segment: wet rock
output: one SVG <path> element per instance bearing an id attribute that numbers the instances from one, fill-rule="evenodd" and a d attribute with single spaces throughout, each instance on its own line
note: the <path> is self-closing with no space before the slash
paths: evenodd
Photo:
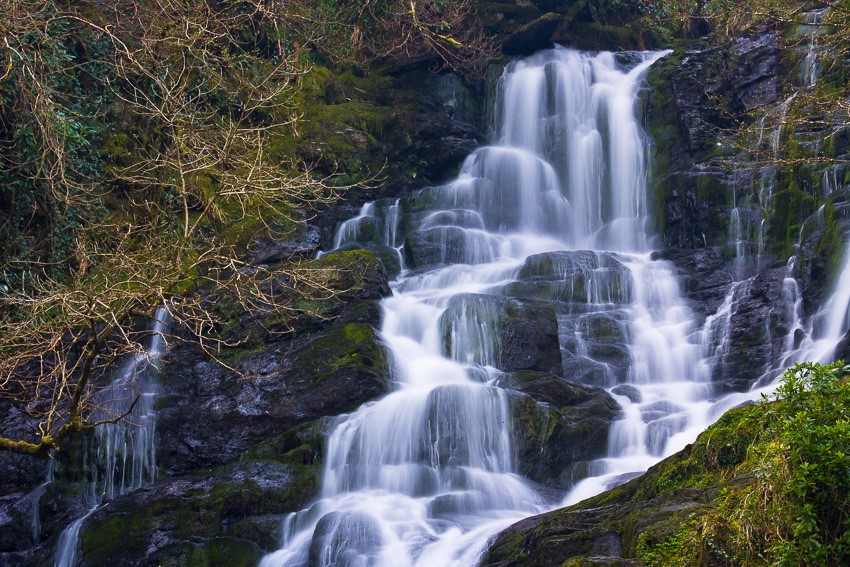
<path id="1" fill-rule="evenodd" d="M 784 305 L 780 300 L 782 296 L 782 283 L 786 273 L 784 267 L 763 271 L 741 287 L 741 293 L 736 297 L 729 322 L 728 337 L 728 353 L 719 361 L 715 362 L 712 379 L 719 392 L 746 391 L 779 360 L 783 349 L 783 343 L 788 331 Z"/>
<path id="2" fill-rule="evenodd" d="M 607 387 L 616 382 L 618 378 L 613 375 L 611 368 L 605 364 L 594 360 L 585 356 L 573 355 L 568 355 L 564 357 L 563 370 L 564 377 L 578 383 L 599 387 Z"/>
<path id="3" fill-rule="evenodd" d="M 623 396 L 629 399 L 633 403 L 642 403 L 642 395 L 639 389 L 629 384 L 621 384 L 611 390 L 612 394 Z"/>
<path id="4" fill-rule="evenodd" d="M 778 32 L 765 28 L 755 30 L 747 37 L 722 44 L 705 40 L 682 52 L 676 52 L 653 66 L 648 76 L 651 87 L 647 105 L 648 131 L 654 142 L 652 153 L 653 169 L 651 186 L 658 189 L 653 198 L 664 213 L 659 229 L 666 246 L 692 249 L 724 243 L 728 236 L 729 211 L 726 199 L 734 179 L 730 179 L 721 166 L 729 161 L 736 152 L 722 141 L 723 132 L 745 119 L 753 109 L 774 104 L 778 100 L 781 54 Z"/>
<path id="5" fill-rule="evenodd" d="M 448 226 L 440 226 L 414 232 L 407 237 L 404 244 L 405 262 L 409 267 L 420 269 L 426 267 L 448 264 L 470 264 L 483 263 L 493 260 L 495 253 L 489 235 L 480 231 L 469 231 L 460 227 Z"/>
<path id="6" fill-rule="evenodd" d="M 621 311 L 612 311 L 599 313 L 579 314 L 564 314 L 559 316 L 559 328 L 562 338 L 565 377 L 586 384 L 602 387 L 609 387 L 626 380 L 631 364 L 631 354 L 629 344 L 628 314 Z"/>
<path id="7" fill-rule="evenodd" d="M 356 567 L 375 563 L 380 556 L 383 540 L 380 527 L 370 516 L 364 513 L 346 513 L 332 512 L 322 517 L 317 524 L 309 550 L 308 567 L 331 565 L 342 567 Z"/>
<path id="8" fill-rule="evenodd" d="M 507 55 L 529 55 L 537 51 L 548 48 L 553 47 L 551 37 L 563 18 L 560 14 L 549 12 L 522 26 L 510 35 L 505 41 L 502 47 L 503 52 Z"/>
<path id="9" fill-rule="evenodd" d="M 620 416 L 620 406 L 604 390 L 571 382 L 552 374 L 522 371 L 512 373 L 501 378 L 498 385 L 523 393 L 509 397 L 513 417 L 512 434 L 520 473 L 534 481 L 564 490 L 581 478 L 581 474 L 573 470 L 576 464 L 603 456 L 607 449 L 608 431 L 612 421 Z"/>
<path id="10" fill-rule="evenodd" d="M 839 342 L 836 347 L 835 358 L 837 360 L 842 360 L 846 362 L 846 363 L 850 363 L 850 331 L 844 335 L 844 336 Z"/>
<path id="11" fill-rule="evenodd" d="M 560 567 L 564 565 L 583 565 L 636 566 L 645 564 L 639 549 L 639 542 L 656 544 L 669 541 L 687 522 L 698 520 L 703 514 L 718 514 L 717 496 L 739 489 L 753 480 L 747 475 L 735 477 L 735 468 L 745 459 L 748 448 L 763 428 L 752 416 L 759 408 L 750 407 L 729 412 L 714 426 L 682 451 L 652 467 L 646 473 L 604 493 L 572 506 L 522 520 L 501 533 L 494 539 L 480 564 L 487 567 Z M 706 553 L 706 564 L 716 557 Z M 695 479 L 699 479 L 699 488 L 692 488 Z"/>
<path id="12" fill-rule="evenodd" d="M 533 255 L 528 258 L 518 274 L 518 282 L 506 285 L 502 293 L 514 297 L 553 300 L 569 304 L 627 303 L 631 301 L 632 285 L 631 274 L 616 254 L 601 252 L 577 251 L 575 252 L 556 252 Z"/>
<path id="13" fill-rule="evenodd" d="M 713 336 L 711 350 L 719 353 L 720 358 L 713 359 L 713 380 L 718 392 L 746 391 L 779 359 L 783 349 L 783 343 L 788 331 L 782 288 L 786 267 L 767 267 L 747 281 L 735 283 L 733 266 L 727 261 L 720 248 L 707 248 L 700 250 L 666 250 L 656 254 L 656 258 L 669 260 L 674 266 L 684 294 L 697 317 L 695 323 L 701 327 L 708 317 L 716 315 L 726 299 L 727 294 L 734 289 L 730 313 L 714 320 L 711 328 Z"/>
<path id="14" fill-rule="evenodd" d="M 80 558 L 87 565 L 109 564 L 121 566 L 205 564 L 210 565 L 256 565 L 263 553 L 275 549 L 278 545 L 285 514 L 303 505 L 307 496 L 316 490 L 318 479 L 316 470 L 280 462 L 256 461 L 230 465 L 201 476 L 164 481 L 151 488 L 143 489 L 115 499 L 98 510 L 85 522 L 81 534 Z"/>
<path id="15" fill-rule="evenodd" d="M 708 316 L 714 314 L 723 303 L 728 289 L 735 279 L 732 269 L 721 248 L 717 247 L 695 249 L 666 249 L 653 255 L 654 259 L 670 261 L 673 266 L 683 294 L 690 304 L 691 309 L 698 315 L 697 324 L 701 325 Z"/>
<path id="16" fill-rule="evenodd" d="M 11 494 L 18 494 L 32 489 L 43 481 L 46 476 L 47 464 L 45 460 L 4 450 L 0 452 L 0 497 Z M 14 439 L 34 441 L 37 430 L 29 423 L 27 418 L 15 407 L 4 400 L 0 400 L 0 423 L 2 423 L 2 436 Z M 4 508 L 0 507 L 0 515 Z"/>
<path id="17" fill-rule="evenodd" d="M 775 30 L 765 28 L 750 37 L 739 38 L 735 41 L 734 50 L 736 61 L 736 65 L 733 85 L 738 99 L 746 112 L 757 108 L 763 107 L 777 101 L 778 95 L 780 54 L 779 35 Z"/>
<path id="18" fill-rule="evenodd" d="M 169 353 L 160 378 L 162 390 L 157 399 L 159 450 L 158 464 L 171 476 L 229 461 L 248 446 L 274 434 L 322 416 L 347 412 L 387 392 L 390 371 L 386 352 L 373 328 L 365 323 L 344 323 L 295 342 L 250 356 L 236 366 L 247 376 L 240 376 L 219 365 L 199 359 L 190 351 Z M 188 357 L 195 357 L 196 362 L 187 368 Z"/>
<path id="19" fill-rule="evenodd" d="M 226 324 L 221 336 L 238 346 L 221 349 L 218 356 L 224 365 L 213 362 L 192 344 L 178 344 L 163 357 L 156 400 L 158 464 L 168 476 L 181 475 L 200 468 L 207 468 L 228 462 L 247 447 L 275 434 L 320 417 L 352 411 L 361 404 L 387 393 L 390 371 L 388 355 L 375 330 L 380 324 L 380 311 L 377 300 L 390 292 L 383 266 L 372 252 L 357 250 L 333 253 L 311 262 L 311 266 L 331 271 L 342 292 L 297 303 L 298 317 L 288 323 L 295 329 L 275 332 L 275 312 L 266 319 L 255 319 L 242 312 L 239 306 L 209 299 Z"/>
<path id="20" fill-rule="evenodd" d="M 374 244 L 368 244 L 364 246 L 359 246 L 355 244 L 342 246 L 339 250 L 344 251 L 362 249 L 367 250 L 373 254 L 380 263 L 383 275 L 389 280 L 395 279 L 401 271 L 401 262 L 398 251 L 396 249 L 386 246 Z"/>
<path id="21" fill-rule="evenodd" d="M 248 261 L 253 264 L 266 264 L 279 262 L 295 258 L 299 258 L 314 255 L 318 248 L 320 237 L 319 228 L 302 223 L 294 234 L 288 233 L 279 237 L 266 236 L 254 239 L 249 246 Z"/>
<path id="22" fill-rule="evenodd" d="M 452 298 L 447 309 L 441 318 L 444 352 L 464 362 L 471 355 L 473 361 L 483 362 L 484 351 L 489 349 L 493 354 L 494 360 L 487 362 L 504 371 L 531 370 L 558 373 L 561 369 L 561 356 L 558 334 L 558 327 L 554 306 L 548 303 L 531 301 L 523 302 L 499 296 L 464 294 Z M 495 341 L 492 345 L 487 345 L 490 335 L 479 337 L 480 328 L 493 330 Z"/>
<path id="23" fill-rule="evenodd" d="M 682 411 L 682 408 L 670 402 L 664 401 L 657 401 L 640 407 L 641 415 L 642 420 L 647 423 L 669 416 L 674 413 Z"/>

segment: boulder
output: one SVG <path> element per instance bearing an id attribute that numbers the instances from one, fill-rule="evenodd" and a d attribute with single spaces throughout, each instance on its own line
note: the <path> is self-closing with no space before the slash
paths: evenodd
<path id="1" fill-rule="evenodd" d="M 504 371 L 529 370 L 557 373 L 561 372 L 561 355 L 558 334 L 558 327 L 554 305 L 544 302 L 522 301 L 498 296 L 469 294 L 462 294 L 452 298 L 440 321 L 443 337 L 443 349 L 445 354 L 461 361 L 491 364 Z M 491 331 L 482 335 L 481 328 Z"/>
<path id="2" fill-rule="evenodd" d="M 693 444 L 649 469 L 645 474 L 611 490 L 569 507 L 521 520 L 494 538 L 480 564 L 486 567 L 561 567 L 566 565 L 637 566 L 646 564 L 647 551 L 672 540 L 687 523 L 699 521 L 705 514 L 718 514 L 718 501 L 752 482 L 753 477 L 746 474 L 735 476 L 736 467 L 745 460 L 748 448 L 763 428 L 753 416 L 760 408 L 751 406 L 729 412 Z M 703 560 L 691 564 L 715 564 L 718 559 L 707 545 L 702 551 L 694 550 Z"/>
<path id="3" fill-rule="evenodd" d="M 615 254 L 604 252 L 580 251 L 563 251 L 533 255 L 527 258 L 517 277 L 518 281 L 505 286 L 502 293 L 513 297 L 552 300 L 564 303 L 581 305 L 605 303 L 616 304 L 626 304 L 631 301 L 632 279 L 630 271 Z"/>
<path id="4" fill-rule="evenodd" d="M 602 387 L 610 387 L 627 379 L 631 361 L 629 342 L 628 313 L 619 310 L 584 314 L 564 314 L 559 317 L 559 326 L 563 342 L 564 377 L 584 384 Z"/>
<path id="5" fill-rule="evenodd" d="M 102 506 L 85 521 L 81 530 L 80 558 L 85 564 L 96 565 L 107 563 L 123 566 L 204 564 L 209 565 L 256 565 L 262 555 L 278 548 L 286 514 L 302 509 L 318 493 L 326 432 L 331 420 L 320 419 L 273 437 L 246 450 L 236 462 L 178 479 L 168 479 L 146 488 L 118 497 Z"/>
<path id="6" fill-rule="evenodd" d="M 582 478 L 584 469 L 575 465 L 604 456 L 607 449 L 608 433 L 611 423 L 620 416 L 620 406 L 604 390 L 578 384 L 548 373 L 525 371 L 519 371 L 506 375 L 498 381 L 500 386 L 518 392 L 509 398 L 512 416 L 512 435 L 517 458 L 518 471 L 528 478 L 549 487 L 565 490 Z"/>
<path id="7" fill-rule="evenodd" d="M 228 462 L 247 447 L 279 432 L 320 417 L 348 412 L 388 392 L 390 375 L 388 356 L 375 331 L 369 324 L 352 322 L 340 324 L 290 344 L 271 346 L 265 351 L 249 355 L 236 365 L 242 376 L 224 367 L 203 359 L 190 349 L 183 349 L 167 354 L 160 377 L 161 389 L 157 402 L 158 463 L 170 477 Z"/>

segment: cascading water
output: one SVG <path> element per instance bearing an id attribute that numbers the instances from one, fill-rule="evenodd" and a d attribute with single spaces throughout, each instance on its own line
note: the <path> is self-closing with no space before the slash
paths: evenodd
<path id="1" fill-rule="evenodd" d="M 91 479 L 83 488 L 83 497 L 90 510 L 83 516 L 74 521 L 61 533 L 56 547 L 54 567 L 73 567 L 76 562 L 79 533 L 83 523 L 104 501 L 154 482 L 156 475 L 156 451 L 154 440 L 156 417 L 153 407 L 156 386 L 154 365 L 163 353 L 165 346 L 165 333 L 169 318 L 166 308 L 158 308 L 154 315 L 149 346 L 145 352 L 130 357 L 119 370 L 111 385 L 99 395 L 106 401 L 102 410 L 104 419 L 110 419 L 124 414 L 135 399 L 135 404 L 129 414 L 117 423 L 98 426 L 95 431 L 96 446 L 89 460 L 92 464 Z"/>
<path id="2" fill-rule="evenodd" d="M 393 285 L 394 295 L 385 300 L 382 333 L 394 360 L 395 392 L 338 419 L 329 437 L 321 499 L 286 520 L 283 548 L 263 559 L 261 566 L 474 565 L 489 536 L 516 520 L 553 506 L 516 473 L 508 392 L 498 386 L 507 348 L 500 330 L 506 308 L 528 300 L 557 300 L 557 323 L 566 378 L 613 389 L 625 416 L 612 427 L 608 458 L 591 464 L 593 477 L 580 484 L 569 498 L 597 491 L 642 470 L 673 450 L 669 439 L 694 425 L 693 408 L 705 413 L 709 373 L 699 335 L 668 265 L 650 259 L 652 240 L 647 231 L 647 141 L 635 116 L 643 73 L 664 53 L 592 54 L 557 48 L 508 65 L 497 87 L 496 142 L 469 155 L 457 180 L 402 200 L 403 221 L 398 220 L 399 205 L 370 204 L 341 227 L 334 246 L 371 244 L 398 248 L 410 267 Z M 624 353 L 618 358 L 600 346 L 602 331 L 622 337 Z"/>
<path id="3" fill-rule="evenodd" d="M 807 326 L 803 327 L 798 314 L 795 318 L 797 325 L 792 328 L 786 343 L 786 351 L 782 358 L 783 365 L 806 361 L 827 363 L 832 361 L 838 344 L 850 327 L 850 246 L 847 246 L 842 263 L 840 275 L 835 285 L 833 294 L 829 298 L 812 317 Z M 799 292 L 796 288 L 796 281 L 792 279 L 793 285 L 792 289 L 795 311 L 799 313 Z"/>

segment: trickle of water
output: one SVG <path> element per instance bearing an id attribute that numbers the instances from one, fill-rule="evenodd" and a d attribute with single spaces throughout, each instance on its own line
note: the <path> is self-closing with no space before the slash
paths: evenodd
<path id="1" fill-rule="evenodd" d="M 104 419 L 108 419 L 125 413 L 130 403 L 139 396 L 130 414 L 115 424 L 105 424 L 97 427 L 95 433 L 97 444 L 92 455 L 87 456 L 91 467 L 93 480 L 82 488 L 82 494 L 90 510 L 67 527 L 60 535 L 54 555 L 54 567 L 73 567 L 76 562 L 79 533 L 84 522 L 104 501 L 137 489 L 154 481 L 156 477 L 156 450 L 154 439 L 156 415 L 153 409 L 156 386 L 154 366 L 165 350 L 165 333 L 170 319 L 165 307 L 156 309 L 151 328 L 151 342 L 146 352 L 132 356 L 120 367 L 112 384 L 101 394 L 106 401 L 102 410 Z"/>
<path id="2" fill-rule="evenodd" d="M 833 294 L 829 298 L 818 310 L 805 327 L 799 315 L 800 309 L 799 302 L 801 301 L 795 280 L 786 281 L 794 300 L 794 323 L 786 340 L 786 351 L 783 355 L 783 362 L 787 364 L 805 361 L 827 363 L 832 361 L 836 347 L 850 327 L 850 246 L 847 246 L 842 262 L 840 275 L 835 285 Z"/>

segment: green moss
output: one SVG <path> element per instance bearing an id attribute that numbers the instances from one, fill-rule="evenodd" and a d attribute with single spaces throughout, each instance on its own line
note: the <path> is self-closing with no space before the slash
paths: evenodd
<path id="1" fill-rule="evenodd" d="M 760 410 L 757 406 L 750 406 L 728 412 L 700 436 L 694 444 L 677 456 L 678 458 L 665 460 L 647 474 L 647 480 L 636 493 L 636 496 L 648 498 L 685 487 L 706 487 L 718 485 L 734 473 L 737 466 L 745 461 L 749 447 L 758 439 L 761 432 L 761 426 L 758 419 Z"/>
<path id="2" fill-rule="evenodd" d="M 311 465 L 321 462 L 321 456 L 325 441 L 325 433 L 329 426 L 329 418 L 322 418 L 297 427 L 251 447 L 240 457 L 244 461 L 276 461 L 291 465 Z"/>
<path id="3" fill-rule="evenodd" d="M 256 565 L 262 557 L 262 552 L 256 543 L 229 537 L 225 537 L 202 543 L 180 543 L 168 546 L 147 559 L 159 567 L 204 567 L 251 566 Z"/>
<path id="4" fill-rule="evenodd" d="M 388 379 L 390 373 L 389 360 L 376 332 L 372 327 L 364 323 L 350 323 L 350 324 L 334 326 L 327 332 L 311 341 L 298 355 L 296 363 L 299 369 L 299 376 L 315 384 L 320 384 L 331 381 L 342 371 L 349 372 L 353 371 L 362 372 Z"/>
<path id="5" fill-rule="evenodd" d="M 218 354 L 218 358 L 225 363 L 232 364 L 239 362 L 252 355 L 266 352 L 266 344 L 262 341 L 258 340 L 246 344 L 234 347 L 223 347 L 220 353 Z"/>
<path id="6" fill-rule="evenodd" d="M 838 276 L 841 266 L 845 246 L 840 227 L 835 219 L 836 213 L 835 208 L 831 202 L 827 202 L 825 206 L 824 215 L 824 224 L 822 234 L 815 247 L 814 253 L 825 258 L 826 262 L 827 276 L 830 281 L 834 281 Z"/>
<path id="7" fill-rule="evenodd" d="M 778 177 L 777 185 L 785 185 L 784 189 L 775 193 L 772 203 L 773 207 L 770 228 L 772 252 L 788 258 L 792 253 L 794 244 L 797 240 L 800 227 L 816 208 L 817 199 L 808 192 L 801 189 L 799 168 L 790 166 L 783 169 Z"/>
<path id="8" fill-rule="evenodd" d="M 335 175 L 333 182 L 340 184 L 356 182 L 381 170 L 384 164 L 380 156 L 386 154 L 387 133 L 395 127 L 397 119 L 395 108 L 378 104 L 391 90 L 391 78 L 379 75 L 358 78 L 350 73 L 335 73 L 326 68 L 315 66 L 302 79 L 301 88 L 296 96 L 292 116 L 298 119 L 287 128 L 271 133 L 270 153 L 275 156 L 297 156 L 312 163 L 324 173 Z"/>
<path id="9" fill-rule="evenodd" d="M 320 258 L 313 261 L 309 264 L 311 267 L 323 269 L 350 269 L 355 267 L 359 270 L 367 271 L 381 269 L 374 252 L 363 249 L 350 250 L 338 251 L 325 255 Z"/>
<path id="10" fill-rule="evenodd" d="M 257 237 L 273 237 L 279 239 L 292 238 L 302 227 L 293 216 L 293 210 L 285 205 L 279 204 L 274 206 L 264 203 L 248 204 L 244 206 L 236 202 L 223 204 L 219 211 L 219 236 L 223 244 L 235 246 L 239 249 L 245 249 L 252 240 Z"/>
<path id="11" fill-rule="evenodd" d="M 320 484 L 321 458 L 308 465 L 294 464 L 263 465 L 269 473 L 285 481 L 275 483 L 273 487 L 262 485 L 252 480 L 243 480 L 242 473 L 230 474 L 242 464 L 229 465 L 210 472 L 210 481 L 205 481 L 203 477 L 185 480 L 198 483 L 188 490 L 175 486 L 176 494 L 160 494 L 154 500 L 127 498 L 113 502 L 113 512 L 103 520 L 86 523 L 81 536 L 81 558 L 86 565 L 104 565 L 118 557 L 147 557 L 153 564 L 168 565 L 256 565 L 262 553 L 261 548 L 270 549 L 278 542 L 275 525 L 279 525 L 280 515 L 300 509 L 316 496 Z M 158 550 L 153 557 L 148 555 L 152 542 L 158 531 L 164 531 L 172 544 Z M 261 533 L 247 529 L 235 530 L 229 526 L 272 523 Z"/>
<path id="12" fill-rule="evenodd" d="M 581 25 L 574 25 L 570 27 L 568 34 L 569 40 L 588 49 L 636 49 L 646 41 L 641 36 L 640 30 L 635 27 L 629 26 L 606 25 L 598 22 L 588 22 Z"/>

